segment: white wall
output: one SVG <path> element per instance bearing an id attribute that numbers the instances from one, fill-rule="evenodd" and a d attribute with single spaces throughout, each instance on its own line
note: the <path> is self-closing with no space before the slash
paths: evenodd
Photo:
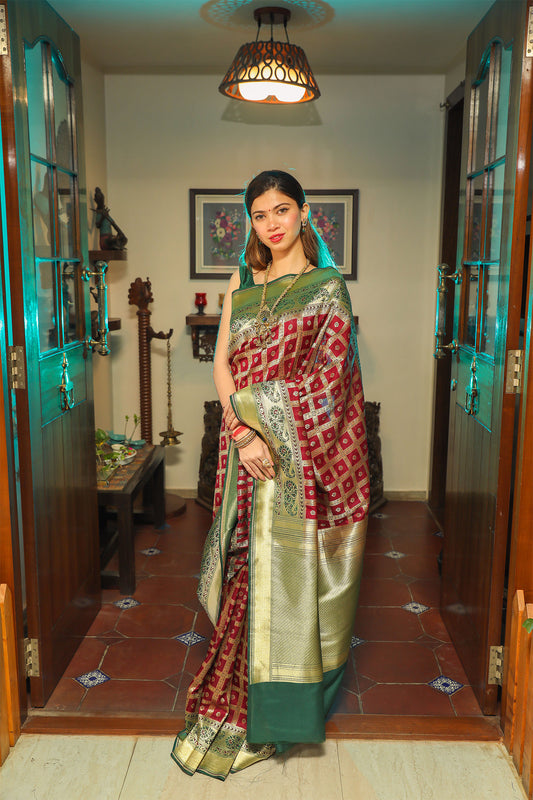
<path id="1" fill-rule="evenodd" d="M 305 188 L 360 189 L 359 242 L 359 281 L 349 284 L 354 312 L 359 315 L 359 339 L 366 398 L 382 403 L 381 433 L 386 491 L 427 491 L 432 389 L 435 270 L 438 254 L 443 116 L 439 108 L 444 92 L 444 76 L 318 76 L 322 96 L 318 102 L 299 108 L 254 107 L 226 99 L 218 93 L 216 76 L 106 76 L 106 106 L 108 202 L 114 217 L 129 237 L 127 264 L 118 262 L 110 264 L 110 305 L 112 315 L 122 317 L 122 332 L 112 335 L 113 407 L 115 429 L 122 428 L 124 414 L 139 411 L 136 308 L 128 305 L 128 287 L 135 278 L 151 279 L 154 297 L 152 323 L 155 330 L 173 328 L 172 349 L 174 426 L 184 432 L 181 445 L 167 452 L 167 487 L 182 489 L 196 488 L 203 423 L 203 401 L 217 397 L 212 381 L 212 365 L 194 361 L 185 315 L 194 312 L 194 291 L 207 291 L 209 314 L 217 311 L 217 294 L 226 287 L 219 281 L 189 281 L 188 188 L 241 188 L 252 175 L 266 168 L 293 169 Z M 152 348 L 154 435 L 166 428 L 166 383 L 165 344 L 154 340 Z"/>
<path id="2" fill-rule="evenodd" d="M 82 78 L 86 176 L 89 240 L 89 250 L 98 249 L 99 233 L 95 226 L 95 216 L 91 209 L 94 208 L 93 196 L 95 187 L 99 185 L 106 194 L 107 180 L 105 106 L 105 82 L 104 75 L 86 60 L 82 58 Z M 110 359 L 94 354 L 93 363 L 95 415 L 97 424 L 105 429 L 111 429 L 113 422 L 112 369 Z"/>

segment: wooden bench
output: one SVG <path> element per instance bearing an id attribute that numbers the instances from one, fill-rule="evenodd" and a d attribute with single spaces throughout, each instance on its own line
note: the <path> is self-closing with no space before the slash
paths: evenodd
<path id="1" fill-rule="evenodd" d="M 142 490 L 144 510 L 151 508 L 152 514 L 151 520 L 156 528 L 164 526 L 165 520 L 164 450 L 162 446 L 146 445 L 137 453 L 133 462 L 118 469 L 107 483 L 98 482 L 98 500 L 101 543 L 106 542 L 101 555 L 101 564 L 103 569 L 118 543 L 118 572 L 102 570 L 102 586 L 107 589 L 118 585 L 121 594 L 132 595 L 136 588 L 134 537 L 134 501 Z M 109 541 L 105 541 L 107 522 L 110 509 L 116 509 L 116 522 L 117 528 L 115 534 Z"/>

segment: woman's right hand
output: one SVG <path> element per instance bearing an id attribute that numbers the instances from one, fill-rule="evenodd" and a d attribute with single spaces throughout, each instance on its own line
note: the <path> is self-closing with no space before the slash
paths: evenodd
<path id="1" fill-rule="evenodd" d="M 264 480 L 274 478 L 275 472 L 272 457 L 269 449 L 265 442 L 257 435 L 250 444 L 239 449 L 239 457 L 241 462 L 249 474 L 256 479 L 264 481 Z"/>

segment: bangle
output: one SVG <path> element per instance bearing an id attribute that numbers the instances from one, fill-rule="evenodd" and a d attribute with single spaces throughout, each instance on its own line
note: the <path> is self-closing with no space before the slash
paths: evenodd
<path id="1" fill-rule="evenodd" d="M 238 426 L 235 430 L 231 432 L 231 436 L 234 440 L 240 435 L 250 430 L 247 426 L 246 426 L 240 425 L 242 426 Z"/>
<path id="2" fill-rule="evenodd" d="M 246 446 L 252 442 L 256 438 L 257 434 L 254 430 L 250 430 L 250 432 L 237 441 L 235 441 L 235 446 L 239 449 Z"/>

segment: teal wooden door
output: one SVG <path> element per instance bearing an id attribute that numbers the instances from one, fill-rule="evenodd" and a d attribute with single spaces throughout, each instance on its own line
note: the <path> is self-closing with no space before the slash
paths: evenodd
<path id="1" fill-rule="evenodd" d="M 39 640 L 39 675 L 31 678 L 31 701 L 35 706 L 44 705 L 100 606 L 91 350 L 84 344 L 90 329 L 88 285 L 81 276 L 88 264 L 79 38 L 44 0 L 6 3 L 12 76 L 16 162 L 10 176 L 18 185 L 20 252 L 20 283 L 22 295 L 12 292 L 13 334 L 24 339 L 27 373 L 27 394 L 16 393 L 20 448 L 20 479 L 23 513 L 28 638 Z"/>
<path id="2" fill-rule="evenodd" d="M 527 53 L 529 3 L 524 0 L 498 0 L 468 39 L 458 242 L 456 271 L 461 281 L 455 293 L 454 336 L 457 351 L 452 356 L 449 436 L 442 591 L 442 614 L 484 713 L 495 714 L 499 688 L 489 670 L 491 649 L 502 644 L 502 616 L 511 495 L 515 396 L 505 382 L 508 352 L 519 347 L 520 303 L 523 272 L 531 138 L 531 57 Z"/>

